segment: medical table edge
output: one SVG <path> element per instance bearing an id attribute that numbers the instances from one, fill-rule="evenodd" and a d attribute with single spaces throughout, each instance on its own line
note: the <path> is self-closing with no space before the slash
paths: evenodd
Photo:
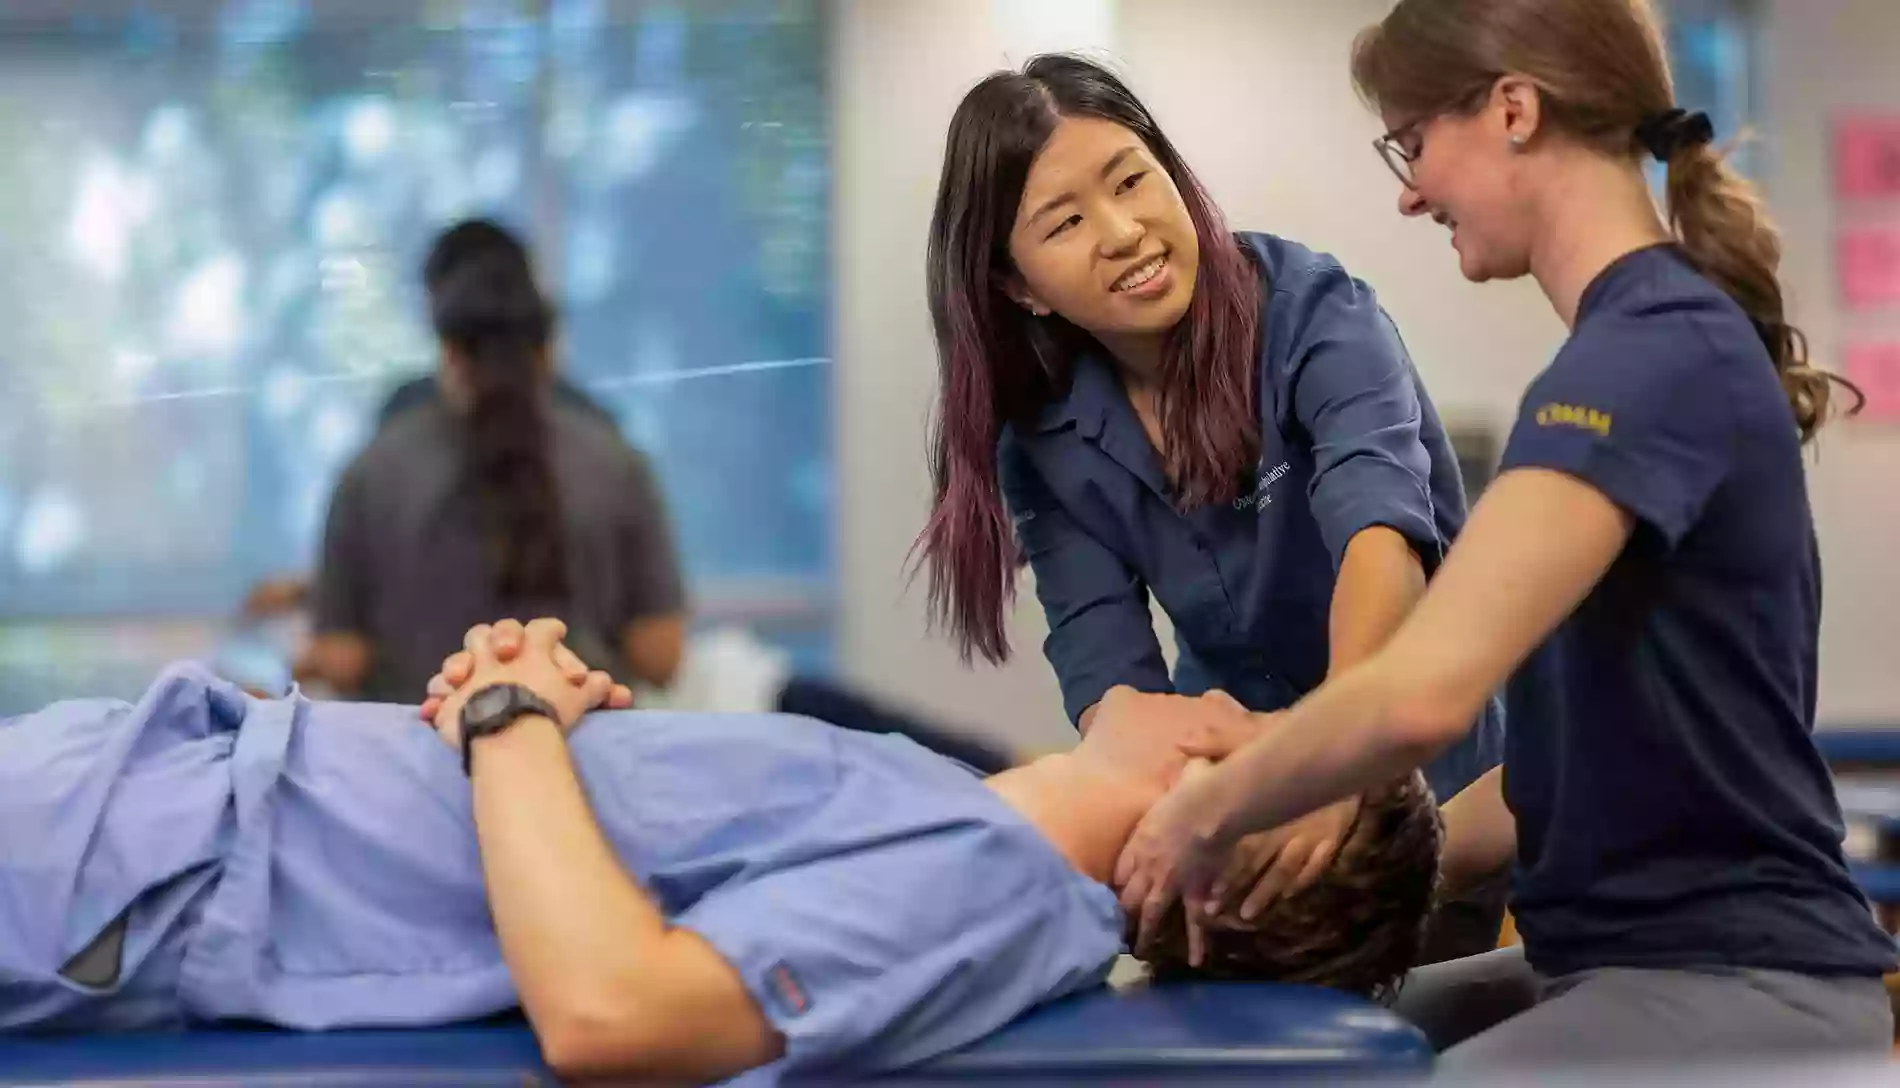
<path id="1" fill-rule="evenodd" d="M 1432 1055 L 1423 1035 L 1388 1011 L 1344 994 L 1316 988 L 1264 984 L 1188 983 L 1093 991 L 1034 1010 L 990 1038 L 920 1068 L 862 1083 L 910 1086 L 963 1083 L 1204 1084 L 1304 1080 L 1316 1074 L 1407 1077 L 1428 1072 Z M 0 1085 L 242 1085 L 463 1086 L 556 1084 L 525 1025 L 517 1021 L 418 1031 L 356 1031 L 309 1034 L 240 1029 L 200 1030 L 166 1035 L 0 1039 Z"/>

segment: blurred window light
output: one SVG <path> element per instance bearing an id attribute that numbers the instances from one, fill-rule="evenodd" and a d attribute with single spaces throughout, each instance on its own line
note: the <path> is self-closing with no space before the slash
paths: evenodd
<path id="1" fill-rule="evenodd" d="M 1704 111 L 1712 118 L 1719 141 L 1736 143 L 1734 162 L 1745 173 L 1760 175 L 1762 148 L 1755 140 L 1748 138 L 1760 115 L 1761 43 L 1762 14 L 1757 0 L 1665 0 L 1667 42 L 1678 101 L 1684 108 Z"/>
<path id="2" fill-rule="evenodd" d="M 219 0 L 179 6 L 76 0 L 29 18 L 0 4 L 1 273 L 14 287 L 0 305 L 0 543 L 0 714 L 74 694 L 134 694 L 163 657 L 206 652 L 190 639 L 218 630 L 254 581 L 311 565 L 335 476 L 368 438 L 387 394 L 438 359 L 415 278 L 432 235 L 460 216 L 493 215 L 528 235 L 560 312 L 563 373 L 598 399 L 654 460 L 698 605 L 720 618 L 795 615 L 767 633 L 808 661 L 823 663 L 831 649 L 830 125 L 824 0 Z M 1072 28 L 1098 24 L 1110 6 L 1066 4 Z"/>

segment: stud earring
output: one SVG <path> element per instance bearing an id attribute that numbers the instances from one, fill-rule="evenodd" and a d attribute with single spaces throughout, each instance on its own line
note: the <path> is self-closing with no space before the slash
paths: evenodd
<path id="1" fill-rule="evenodd" d="M 1520 149 L 1525 145 L 1525 137 L 1521 134 L 1513 134 L 1510 139 L 1512 146 Z"/>

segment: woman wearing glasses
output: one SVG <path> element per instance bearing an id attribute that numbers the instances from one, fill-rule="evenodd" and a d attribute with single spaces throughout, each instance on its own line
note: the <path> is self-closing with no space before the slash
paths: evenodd
<path id="1" fill-rule="evenodd" d="M 1404 0 L 1356 46 L 1354 78 L 1392 131 L 1382 144 L 1403 175 L 1399 211 L 1444 223 L 1468 280 L 1535 277 L 1572 336 L 1525 396 L 1502 466 L 1422 600 L 1379 651 L 1322 685 L 1249 746 L 1152 812 L 1117 868 L 1125 903 L 1143 907 L 1150 927 L 1179 892 L 1193 918 L 1224 896 L 1211 859 L 1254 828 L 1278 826 L 1427 759 L 1465 734 L 1471 714 L 1508 678 L 1507 770 L 1466 793 L 1472 806 L 1447 824 L 1446 876 L 1516 857 L 1513 903 L 1523 947 L 1415 972 L 1398 1002 L 1460 1069 L 1583 1062 L 1732 1060 L 1742 1054 L 1844 1051 L 1885 1055 L 1894 1025 L 1881 979 L 1896 957 L 1844 865 L 1840 805 L 1812 739 L 1821 579 L 1801 453 L 1829 413 L 1830 377 L 1809 366 L 1777 280 L 1779 243 L 1751 187 L 1725 164 L 1706 117 L 1677 109 L 1658 28 L 1644 0 Z M 1667 216 L 1659 216 L 1643 171 L 1649 157 L 1667 165 Z"/>
<path id="2" fill-rule="evenodd" d="M 1371 292 L 1331 258 L 1269 234 L 1232 234 L 1147 110 L 1113 74 L 1074 56 L 1045 56 L 984 80 L 965 97 L 952 120 L 930 242 L 928 275 L 943 378 L 934 445 L 935 509 L 919 543 L 929 563 L 934 616 L 951 626 L 965 655 L 1007 656 L 1003 625 L 1019 556 L 1031 564 L 1051 633 L 1045 647 L 1072 718 L 1086 731 L 1095 705 L 1116 686 L 1160 695 L 1154 712 L 1196 713 L 1197 702 L 1164 698 L 1222 689 L 1257 712 L 1277 711 L 1374 650 L 1411 608 L 1464 519 L 1466 500 L 1451 446 L 1396 331 Z M 1321 872 L 1355 814 L 1347 801 L 1252 842 L 1232 877 L 1255 893 L 1239 909 L 1247 916 Z M 1498 763 L 1503 726 L 1496 705 L 1473 706 L 1469 733 L 1425 769 L 1439 798 L 1451 797 Z M 1502 911 L 1502 891 L 1480 893 L 1441 916 L 1431 956 L 1494 947 Z M 1171 677 L 1148 610 L 1151 592 L 1173 622 L 1180 657 Z"/>

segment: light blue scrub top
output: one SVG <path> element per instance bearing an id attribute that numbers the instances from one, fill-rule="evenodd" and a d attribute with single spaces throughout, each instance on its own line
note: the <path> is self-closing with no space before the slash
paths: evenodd
<path id="1" fill-rule="evenodd" d="M 0 724 L 0 1029 L 135 1030 L 234 1017 L 303 1029 L 433 1025 L 503 1013 L 517 1002 L 489 917 L 466 780 L 456 758 L 408 707 L 252 699 L 191 665 L 165 674 L 137 706 L 101 701 L 65 703 Z M 1102 981 L 1122 945 L 1122 917 L 1110 890 L 1075 871 L 1039 833 L 966 768 L 899 737 L 854 733 L 800 717 L 650 713 L 595 714 L 572 735 L 571 750 L 597 818 L 620 858 L 674 924 L 699 932 L 733 964 L 769 1019 L 788 1039 L 786 1058 L 744 1080 L 769 1084 L 788 1071 L 874 1072 L 922 1062 L 985 1036 L 1036 1004 Z M 129 920 L 120 980 L 106 991 L 90 990 L 61 977 L 58 970 L 121 914 Z"/>

